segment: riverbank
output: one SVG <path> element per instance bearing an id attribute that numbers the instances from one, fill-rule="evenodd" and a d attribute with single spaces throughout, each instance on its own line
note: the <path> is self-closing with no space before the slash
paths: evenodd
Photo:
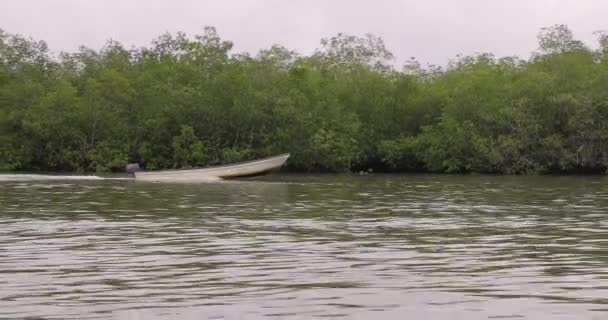
<path id="1" fill-rule="evenodd" d="M 538 51 L 528 59 L 481 54 L 457 57 L 447 67 L 422 66 L 412 61 L 398 71 L 391 63 L 391 54 L 380 38 L 370 35 L 359 37 L 340 34 L 325 40 L 314 54 L 302 55 L 276 45 L 253 56 L 232 52 L 232 43 L 221 38 L 213 27 L 194 38 L 181 34 L 159 36 L 149 47 L 130 49 L 113 40 L 100 50 L 82 48 L 80 52 L 60 54 L 49 52 L 45 43 L 0 31 L 0 103 L 0 124 L 4 130 L 0 136 L 0 169 L 93 172 L 121 171 L 126 163 L 144 163 L 148 170 L 233 163 L 288 152 L 293 154 L 286 166 L 289 171 L 316 172 L 374 171 L 521 174 L 536 173 L 605 172 L 608 164 L 608 95 L 608 47 L 592 48 L 575 39 L 568 26 L 558 25 L 540 30 Z M 599 34 L 601 44 L 606 45 L 605 34 Z"/>

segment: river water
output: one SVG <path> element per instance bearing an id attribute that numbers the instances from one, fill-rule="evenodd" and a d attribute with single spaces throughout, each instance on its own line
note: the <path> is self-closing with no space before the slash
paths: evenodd
<path id="1" fill-rule="evenodd" d="M 608 319 L 608 178 L 598 177 L 522 177 L 415 175 L 326 176 L 304 175 L 277 175 L 255 180 L 214 182 L 194 184 L 148 183 L 119 179 L 56 177 L 0 174 L 0 319 L 440 319 Z"/>

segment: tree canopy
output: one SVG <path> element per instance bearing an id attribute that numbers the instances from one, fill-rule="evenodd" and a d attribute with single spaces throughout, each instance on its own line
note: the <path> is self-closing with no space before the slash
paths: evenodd
<path id="1" fill-rule="evenodd" d="M 78 52 L 53 54 L 45 43 L 0 30 L 0 170 L 99 171 L 121 170 L 127 162 L 142 162 L 147 169 L 174 168 L 228 163 L 287 152 L 292 153 L 287 169 L 293 171 L 339 172 L 351 170 L 506 173 L 605 172 L 608 165 L 608 39 L 606 32 L 597 32 L 599 47 L 595 50 L 578 41 L 565 24 L 541 29 L 538 51 L 527 60 L 514 57 L 497 58 L 489 53 L 458 57 L 445 67 L 423 66 L 412 58 L 400 72 L 394 66 L 394 58 L 380 37 L 339 34 L 321 41 L 320 48 L 308 57 L 277 45 L 253 55 L 232 52 L 232 42 L 221 39 L 214 27 L 205 27 L 200 35 L 190 37 L 183 33 L 161 35 L 145 48 L 128 48 L 113 40 L 99 50 L 82 47 Z"/>

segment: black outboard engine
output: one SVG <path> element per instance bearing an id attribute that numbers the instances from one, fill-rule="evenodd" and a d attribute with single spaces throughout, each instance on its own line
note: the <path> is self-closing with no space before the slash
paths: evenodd
<path id="1" fill-rule="evenodd" d="M 134 163 L 130 164 L 127 164 L 126 166 L 126 170 L 129 176 L 134 176 L 136 171 L 141 171 L 141 169 L 138 163 Z"/>

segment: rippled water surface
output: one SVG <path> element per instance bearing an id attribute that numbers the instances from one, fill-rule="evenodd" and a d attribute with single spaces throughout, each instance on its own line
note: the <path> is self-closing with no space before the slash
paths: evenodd
<path id="1" fill-rule="evenodd" d="M 57 319 L 383 319 L 608 319 L 608 179 L 599 177 L 516 177 L 411 175 L 335 176 L 270 176 L 261 180 L 225 181 L 195 184 L 142 183 L 131 180 L 7 175 L 0 175 L 0 319 L 26 318 Z"/>

